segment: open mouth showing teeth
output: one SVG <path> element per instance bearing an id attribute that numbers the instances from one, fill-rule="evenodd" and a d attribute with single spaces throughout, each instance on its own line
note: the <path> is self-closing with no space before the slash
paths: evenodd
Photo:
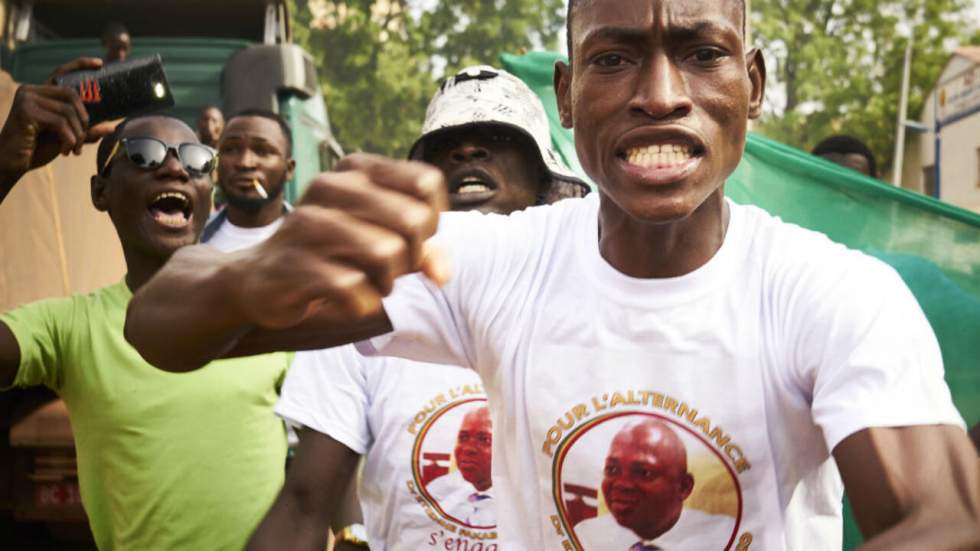
<path id="1" fill-rule="evenodd" d="M 619 156 L 632 165 L 644 168 L 667 168 L 684 164 L 696 157 L 703 155 L 701 148 L 686 144 L 660 144 L 630 148 Z"/>
<path id="2" fill-rule="evenodd" d="M 492 192 L 495 188 L 490 184 L 475 176 L 468 176 L 461 179 L 454 192 L 455 193 L 461 195 L 482 194 Z"/>
<path id="3" fill-rule="evenodd" d="M 188 224 L 192 216 L 192 207 L 189 198 L 185 194 L 177 192 L 162 192 L 154 197 L 148 208 L 149 212 L 156 221 L 164 226 L 176 228 L 182 228 Z"/>

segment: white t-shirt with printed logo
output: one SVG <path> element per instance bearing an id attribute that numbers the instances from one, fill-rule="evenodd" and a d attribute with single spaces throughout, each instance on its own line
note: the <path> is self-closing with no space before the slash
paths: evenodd
<path id="1" fill-rule="evenodd" d="M 682 540 L 685 549 L 840 550 L 842 484 L 830 451 L 847 436 L 867 427 L 962 423 L 944 380 L 939 346 L 917 302 L 896 273 L 884 263 L 829 241 L 825 236 L 784 223 L 761 210 L 730 203 L 731 219 L 724 245 L 706 265 L 689 274 L 671 279 L 634 279 L 619 273 L 601 257 L 598 247 L 598 196 L 518 212 L 508 217 L 455 212 L 442 217 L 438 238 L 453 260 L 453 279 L 441 290 L 416 274 L 400 279 L 384 306 L 396 331 L 358 345 L 361 351 L 473 367 L 482 377 L 492 407 L 494 430 L 494 485 L 502 541 L 519 549 L 591 549 L 576 532 L 600 521 L 620 526 L 635 536 L 634 544 Z M 661 460 L 658 451 L 623 468 L 608 468 L 617 450 L 640 449 L 638 430 L 681 445 L 693 484 L 687 498 L 679 498 L 677 474 L 664 475 L 649 464 Z M 705 537 L 682 533 L 688 520 L 716 518 Z M 683 508 L 678 521 L 657 510 L 668 501 Z M 662 520 L 665 531 L 640 533 Z"/>
<path id="2" fill-rule="evenodd" d="M 466 368 L 420 363 L 394 358 L 370 358 L 359 355 L 352 345 L 327 350 L 297 353 L 275 411 L 290 424 L 304 426 L 327 435 L 367 458 L 358 491 L 371 550 L 467 549 L 481 551 L 498 551 L 494 488 L 478 490 L 466 480 L 456 465 L 457 441 L 465 415 L 488 405 L 478 374 Z"/>

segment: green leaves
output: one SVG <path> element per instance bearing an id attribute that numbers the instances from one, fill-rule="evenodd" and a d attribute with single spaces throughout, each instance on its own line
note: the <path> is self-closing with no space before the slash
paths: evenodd
<path id="1" fill-rule="evenodd" d="M 954 45 L 966 37 L 968 0 L 753 0 L 752 5 L 753 41 L 764 49 L 769 70 L 769 103 L 759 131 L 773 138 L 807 150 L 824 138 L 834 134 L 850 134 L 865 142 L 875 152 L 879 167 L 889 167 L 892 159 L 904 53 L 909 29 L 914 28 L 915 38 L 908 119 L 918 119 L 926 95 L 934 84 Z"/>
<path id="2" fill-rule="evenodd" d="M 347 151 L 365 150 L 399 157 L 405 155 L 418 136 L 427 104 L 441 77 L 469 65 L 480 63 L 495 65 L 498 54 L 536 48 L 557 48 L 557 36 L 564 23 L 563 0 L 458 0 L 437 2 L 422 0 L 354 0 L 350 1 L 292 0 L 292 12 L 295 41 L 312 53 L 317 63 L 333 129 Z"/>

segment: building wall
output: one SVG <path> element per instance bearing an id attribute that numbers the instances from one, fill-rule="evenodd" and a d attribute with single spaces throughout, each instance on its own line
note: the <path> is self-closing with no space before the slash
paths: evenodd
<path id="1" fill-rule="evenodd" d="M 951 204 L 980 213 L 980 112 L 971 116 L 945 127 L 941 131 L 941 167 L 940 199 Z M 932 131 L 921 134 L 909 134 L 907 138 L 906 159 L 903 171 L 903 187 L 927 194 L 931 192 L 931 174 L 935 156 L 935 135 Z M 975 63 L 965 58 L 955 56 L 946 67 L 940 82 L 971 67 Z M 935 123 L 935 89 L 927 98 L 920 120 L 929 128 L 933 128 Z"/>

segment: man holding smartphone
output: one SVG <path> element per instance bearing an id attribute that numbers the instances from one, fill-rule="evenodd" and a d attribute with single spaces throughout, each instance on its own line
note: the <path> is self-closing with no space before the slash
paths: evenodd
<path id="1" fill-rule="evenodd" d="M 88 115 L 75 92 L 61 87 L 24 85 L 17 91 L 11 112 L 0 134 L 0 198 L 26 173 L 101 137 L 96 173 L 91 180 L 92 205 L 110 216 L 119 236 L 128 269 L 124 281 L 88 294 L 31 303 L 0 315 L 0 389 L 43 385 L 55 391 L 67 404 L 75 439 L 82 502 L 99 549 L 207 549 L 239 551 L 272 502 L 283 480 L 286 445 L 284 428 L 272 411 L 288 365 L 288 355 L 275 354 L 231 362 L 219 362 L 191 377 L 165 375 L 146 362 L 123 338 L 124 317 L 130 297 L 178 248 L 197 242 L 210 209 L 215 151 L 201 144 L 191 127 L 170 116 L 146 115 L 127 119 L 113 130 L 112 125 L 88 126 Z M 58 73 L 101 66 L 100 60 L 81 60 L 60 68 Z"/>

